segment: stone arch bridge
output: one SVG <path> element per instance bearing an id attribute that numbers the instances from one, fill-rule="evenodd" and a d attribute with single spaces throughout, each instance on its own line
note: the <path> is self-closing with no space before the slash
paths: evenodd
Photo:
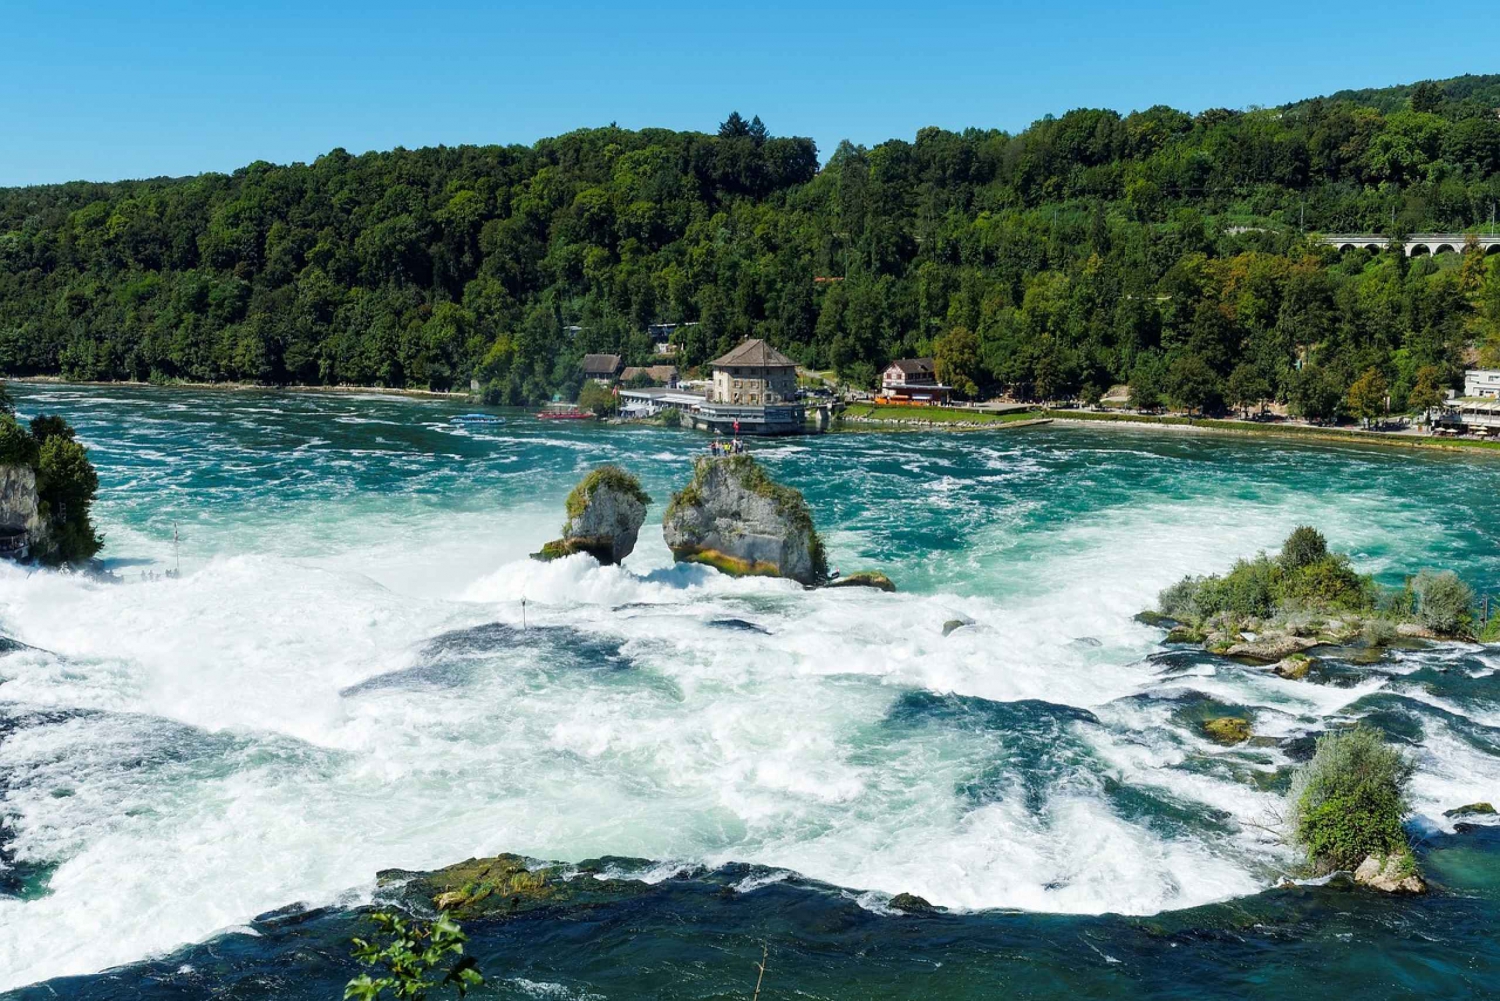
<path id="1" fill-rule="evenodd" d="M 1409 236 L 1403 241 L 1405 256 L 1434 255 L 1446 252 L 1458 253 L 1463 251 L 1469 236 L 1461 233 L 1453 234 L 1420 233 Z M 1319 243 L 1337 248 L 1341 251 L 1351 249 L 1381 250 L 1390 245 L 1393 238 L 1380 235 L 1366 234 L 1335 234 L 1318 237 Z M 1486 255 L 1500 253 L 1500 235 L 1474 236 Z"/>

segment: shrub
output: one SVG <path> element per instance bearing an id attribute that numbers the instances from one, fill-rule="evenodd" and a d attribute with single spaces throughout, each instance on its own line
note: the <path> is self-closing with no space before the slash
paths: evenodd
<path id="1" fill-rule="evenodd" d="M 473 956 L 463 956 L 466 939 L 460 925 L 444 913 L 431 923 L 386 912 L 376 912 L 369 915 L 379 931 L 373 940 L 353 939 L 355 957 L 361 964 L 379 969 L 383 975 L 378 977 L 362 974 L 348 982 L 344 994 L 345 1000 L 376 1001 L 388 989 L 395 998 L 423 1001 L 434 987 L 453 986 L 462 998 L 470 988 L 482 985 L 484 981 Z M 451 954 L 454 964 L 445 972 L 441 969 Z"/>
<path id="2" fill-rule="evenodd" d="M 1280 598 L 1283 603 L 1323 611 L 1363 611 L 1373 607 L 1376 594 L 1373 581 L 1353 570 L 1345 556 L 1339 553 L 1299 567 L 1283 576 L 1280 589 Z"/>
<path id="3" fill-rule="evenodd" d="M 1197 619 L 1196 597 L 1204 582 L 1204 578 L 1186 576 L 1181 580 L 1163 589 L 1158 595 L 1158 607 L 1163 614 L 1172 618 L 1185 621 Z"/>
<path id="4" fill-rule="evenodd" d="M 8 414 L 0 413 L 0 465 L 18 465 L 35 467 L 38 458 L 36 441 L 16 419 Z"/>
<path id="5" fill-rule="evenodd" d="M 1284 567 L 1293 570 L 1321 561 L 1328 556 L 1327 539 L 1312 526 L 1297 526 L 1283 543 L 1280 558 Z"/>
<path id="6" fill-rule="evenodd" d="M 1318 738 L 1314 756 L 1294 777 L 1290 793 L 1293 838 L 1307 851 L 1309 860 L 1318 871 L 1353 870 L 1369 855 L 1386 856 L 1410 851 L 1402 822 L 1409 810 L 1407 791 L 1414 768 L 1399 750 L 1386 746 L 1376 732 L 1363 726 Z"/>
<path id="7" fill-rule="evenodd" d="M 1474 593 L 1453 571 L 1434 572 L 1423 569 L 1410 585 L 1418 600 L 1418 615 L 1423 624 L 1437 633 L 1445 635 L 1469 635 L 1472 631 Z"/>

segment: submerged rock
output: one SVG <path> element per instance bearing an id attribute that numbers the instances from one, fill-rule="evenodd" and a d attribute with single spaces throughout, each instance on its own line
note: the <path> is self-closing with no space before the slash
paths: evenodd
<path id="1" fill-rule="evenodd" d="M 893 592 L 897 590 L 893 581 L 885 574 L 877 571 L 859 571 L 827 582 L 824 586 L 832 588 L 843 587 L 869 587 L 888 592 Z"/>
<path id="2" fill-rule="evenodd" d="M 1152 610 L 1148 610 L 1135 614 L 1134 620 L 1148 626 L 1171 629 L 1181 624 L 1177 619 L 1160 612 Z"/>
<path id="3" fill-rule="evenodd" d="M 972 620 L 962 619 L 950 619 L 945 622 L 942 628 L 942 633 L 945 638 L 958 629 L 973 625 Z"/>
<path id="4" fill-rule="evenodd" d="M 620 563 L 632 552 L 650 500 L 635 477 L 617 466 L 607 465 L 593 470 L 570 493 L 566 502 L 567 520 L 562 529 L 563 537 L 544 545 L 534 558 L 546 561 L 581 552 L 590 554 L 603 565 Z"/>
<path id="5" fill-rule="evenodd" d="M 1240 717 L 1221 717 L 1205 721 L 1202 725 L 1204 732 L 1215 742 L 1227 745 L 1232 745 L 1244 742 L 1250 739 L 1252 735 L 1249 721 Z"/>
<path id="6" fill-rule="evenodd" d="M 1354 872 L 1354 878 L 1357 883 L 1385 892 L 1418 894 L 1426 892 L 1426 885 L 1417 872 L 1414 857 L 1408 852 L 1400 852 L 1380 858 L 1374 855 L 1367 856 Z"/>
<path id="7" fill-rule="evenodd" d="M 1452 819 L 1483 816 L 1492 816 L 1497 814 L 1495 807 L 1487 802 L 1479 802 L 1444 811 L 1443 817 Z"/>
<path id="8" fill-rule="evenodd" d="M 800 492 L 774 482 L 748 454 L 725 457 L 702 457 L 696 462 L 692 481 L 674 496 L 663 518 L 664 537 L 676 560 L 711 565 L 723 572 L 737 576 L 778 576 L 817 586 L 827 581 L 826 559 L 807 504 Z"/>

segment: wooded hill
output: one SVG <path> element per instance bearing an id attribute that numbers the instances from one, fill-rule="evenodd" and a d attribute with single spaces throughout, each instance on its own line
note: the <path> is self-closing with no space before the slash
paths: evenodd
<path id="1" fill-rule="evenodd" d="M 1257 395 L 1289 399 L 1309 413 L 1338 409 L 1350 385 L 1374 368 L 1400 406 L 1420 373 L 1452 385 L 1471 344 L 1500 356 L 1500 257 L 1472 253 L 1423 258 L 1318 249 L 1305 238 L 1312 231 L 1464 231 L 1487 225 L 1500 198 L 1500 77 L 1465 77 L 1408 88 L 1347 93 L 1267 111 L 1075 110 L 1020 131 L 929 129 L 867 149 L 841 143 L 821 169 L 810 139 L 778 137 L 735 113 L 712 134 L 597 128 L 521 145 L 329 153 L 310 164 L 252 164 L 230 175 L 0 189 L 0 372 L 90 378 L 466 387 L 477 378 L 493 402 L 522 403 L 574 390 L 583 353 L 608 351 L 647 361 L 649 322 L 698 321 L 681 332 L 682 360 L 694 365 L 750 336 L 762 336 L 804 364 L 867 384 L 891 357 L 937 354 L 946 377 L 967 388 L 1051 399 L 1128 380 L 1152 394 L 1200 407 Z"/>

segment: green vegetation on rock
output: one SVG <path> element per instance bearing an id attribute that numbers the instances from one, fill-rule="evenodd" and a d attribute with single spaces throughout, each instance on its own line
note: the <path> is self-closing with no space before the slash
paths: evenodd
<path id="1" fill-rule="evenodd" d="M 1240 717 L 1221 717 L 1205 721 L 1202 726 L 1206 734 L 1216 742 L 1228 745 L 1238 744 L 1250 739 L 1252 732 L 1249 721 Z"/>
<path id="2" fill-rule="evenodd" d="M 651 498 L 644 490 L 638 478 L 618 466 L 610 464 L 598 467 L 587 474 L 569 494 L 565 502 L 565 510 L 569 519 L 582 517 L 589 500 L 601 486 L 632 497 L 644 506 L 651 504 Z"/>
<path id="3" fill-rule="evenodd" d="M 1292 835 L 1296 843 L 1306 850 L 1311 865 L 1319 872 L 1356 869 L 1370 855 L 1381 859 L 1411 853 L 1402 823 L 1409 811 L 1407 792 L 1414 767 L 1400 751 L 1383 743 L 1379 733 L 1363 726 L 1319 737 L 1313 758 L 1295 774 L 1290 793 Z"/>
<path id="4" fill-rule="evenodd" d="M 43 563 L 56 564 L 86 560 L 102 549 L 103 543 L 92 524 L 90 510 L 98 490 L 98 477 L 84 446 L 76 440 L 73 428 L 57 415 L 39 415 L 31 420 L 29 428 L 22 425 L 10 410 L 9 396 L 0 405 L 0 465 L 29 467 L 35 474 L 39 511 L 47 530 L 45 539 L 32 539 L 32 554 Z"/>

